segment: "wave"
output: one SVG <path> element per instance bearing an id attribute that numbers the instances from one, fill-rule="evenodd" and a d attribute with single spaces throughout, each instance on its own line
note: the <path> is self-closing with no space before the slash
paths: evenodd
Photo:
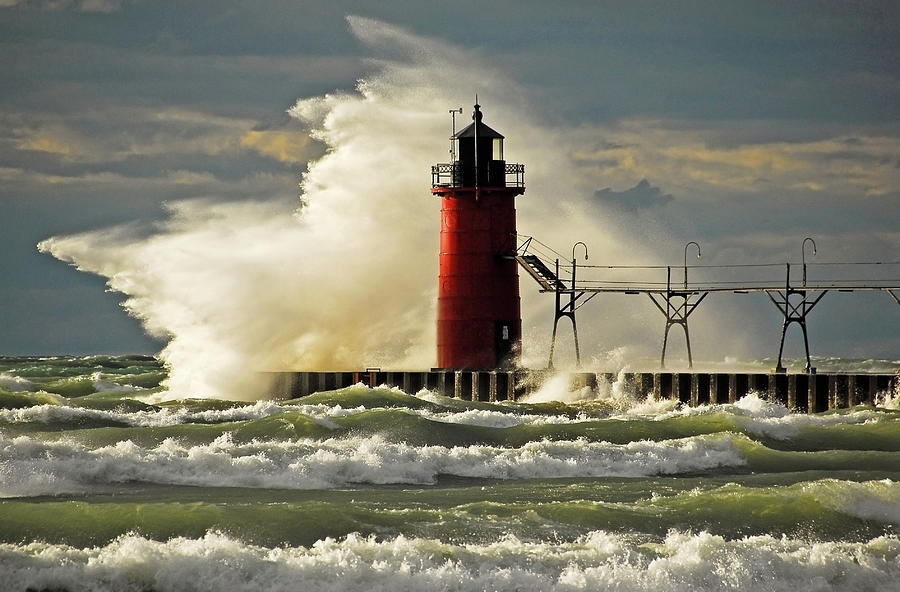
<path id="1" fill-rule="evenodd" d="M 5 413 L 6 410 L 31 408 L 35 406 L 50 405 L 66 405 L 66 399 L 58 395 L 41 391 L 37 392 L 30 392 L 24 391 L 10 392 L 0 387 L 0 413 Z"/>
<path id="2" fill-rule="evenodd" d="M 233 423 L 150 428 L 141 432 L 151 444 L 119 439 L 116 427 L 82 431 L 116 440 L 108 445 L 84 444 L 67 436 L 56 440 L 23 435 L 9 438 L 0 435 L 0 494 L 7 497 L 87 491 L 99 486 L 135 482 L 207 486 L 319 489 L 357 484 L 431 484 L 441 475 L 487 479 L 516 479 L 689 474 L 724 470 L 778 472 L 842 470 L 896 471 L 900 461 L 898 452 L 831 450 L 808 452 L 774 450 L 743 435 L 725 432 L 654 441 L 641 439 L 620 444 L 584 438 L 527 440 L 515 446 L 468 443 L 472 434 L 457 435 L 466 444 L 415 444 L 402 437 L 404 425 L 397 425 L 397 416 L 386 412 L 369 411 L 362 415 L 374 413 L 393 430 L 391 440 L 380 434 L 360 435 L 351 430 L 334 437 L 335 428 L 300 415 L 279 415 L 242 425 Z M 422 429 L 415 417 L 409 417 L 411 435 L 418 435 Z M 457 428 L 452 426 L 438 438 L 450 442 Z M 366 417 L 366 426 L 378 422 Z"/>
<path id="3" fill-rule="evenodd" d="M 893 525 L 900 526 L 900 483 L 888 479 L 864 483 L 858 483 L 829 479 L 808 484 L 793 486 L 807 495 L 814 496 L 816 500 L 824 506 L 838 509 L 851 516 L 866 520 L 873 520 Z"/>
<path id="4" fill-rule="evenodd" d="M 731 540 L 704 532 L 671 531 L 662 541 L 648 541 L 596 530 L 572 542 L 529 542 L 509 535 L 489 544 L 455 544 L 431 539 L 395 537 L 385 539 L 355 535 L 319 541 L 310 547 L 267 547 L 249 544 L 214 531 L 197 538 L 175 538 L 161 542 L 128 533 L 103 546 L 80 548 L 36 542 L 20 545 L 0 544 L 0 559 L 4 566 L 4 585 L 10 589 L 97 590 L 269 590 L 363 590 L 367 591 L 436 589 L 466 591 L 472 590 L 567 591 L 603 589 L 693 591 L 702 590 L 791 591 L 847 590 L 894 591 L 900 576 L 900 540 L 895 536 L 882 536 L 858 543 L 825 543 L 781 537 L 757 536 Z"/>
<path id="5" fill-rule="evenodd" d="M 113 392 L 132 392 L 157 388 L 167 375 L 166 371 L 158 361 L 149 356 L 87 356 L 83 357 L 0 357 L 0 392 L 23 393 L 40 391 L 70 398 L 82 397 L 96 393 Z"/>
<path id="6" fill-rule="evenodd" d="M 872 526 L 890 532 L 900 525 L 900 482 L 888 479 L 860 482 L 829 478 L 783 486 L 753 487 L 732 483 L 710 489 L 688 491 L 674 495 L 656 495 L 636 503 L 633 510 L 652 515 L 669 528 L 684 520 L 712 531 L 732 535 L 774 533 L 794 535 L 805 533 L 821 538 L 850 537 L 852 532 L 867 533 Z"/>
<path id="7" fill-rule="evenodd" d="M 749 396 L 734 404 L 674 409 L 653 415 L 631 412 L 613 414 L 592 404 L 553 403 L 535 404 L 481 403 L 456 400 L 427 394 L 415 397 L 394 389 L 357 386 L 289 401 L 259 401 L 252 404 L 213 400 L 168 401 L 152 405 L 135 400 L 126 393 L 97 393 L 72 400 L 40 392 L 0 396 L 7 409 L 0 409 L 0 427 L 9 435 L 44 432 L 58 439 L 70 439 L 98 447 L 130 440 L 143 446 L 157 445 L 169 437 L 197 444 L 209 443 L 228 431 L 236 442 L 366 435 L 417 445 L 446 446 L 490 445 L 500 447 L 520 447 L 530 442 L 576 440 L 622 444 L 643 440 L 661 441 L 710 434 L 740 433 L 774 450 L 792 451 L 861 450 L 900 452 L 900 414 L 883 409 L 861 408 L 811 415 L 788 413 L 783 406 Z"/>
<path id="8" fill-rule="evenodd" d="M 170 438 L 151 448 L 126 441 L 95 449 L 67 440 L 46 442 L 26 436 L 0 440 L 0 496 L 9 497 L 89 491 L 99 486 L 134 482 L 229 487 L 256 487 L 298 489 L 321 489 L 357 483 L 382 484 L 432 484 L 441 475 L 488 479 L 515 479 L 610 476 L 635 476 L 693 473 L 725 467 L 740 467 L 746 463 L 732 436 L 703 436 L 659 442 L 639 441 L 621 445 L 583 440 L 529 442 L 517 449 L 483 445 L 459 446 L 420 446 L 388 441 L 379 436 L 236 443 L 227 431 L 208 444 L 192 445 Z"/>
<path id="9" fill-rule="evenodd" d="M 27 392 L 37 390 L 37 386 L 31 381 L 25 378 L 5 372 L 0 372 L 0 389 L 10 392 Z"/>
<path id="10" fill-rule="evenodd" d="M 767 534 L 820 540 L 860 540 L 893 533 L 900 524 L 900 482 L 888 479 L 861 481 L 827 478 L 788 485 L 756 482 L 752 475 L 737 483 L 714 477 L 654 477 L 646 481 L 629 478 L 555 479 L 504 481 L 445 479 L 435 487 L 347 487 L 325 491 L 181 486 L 135 487 L 86 497 L 77 495 L 49 498 L 0 500 L 0 543 L 32 540 L 82 546 L 108 543 L 116 537 L 132 531 L 161 541 L 176 536 L 195 537 L 213 529 L 257 545 L 310 545 L 327 537 L 337 538 L 354 532 L 382 537 L 409 536 L 483 544 L 510 533 L 524 540 L 573 541 L 595 528 L 662 538 L 668 530 L 690 523 L 693 528 L 728 538 Z"/>
<path id="11" fill-rule="evenodd" d="M 116 400 L 111 403 L 113 409 L 98 408 L 94 405 L 88 406 L 63 406 L 62 401 L 55 404 L 42 404 L 24 408 L 0 410 L 0 421 L 11 423 L 28 423 L 61 424 L 76 423 L 86 420 L 101 420 L 127 426 L 140 427 L 181 425 L 191 423 L 215 423 L 250 420 L 266 417 L 283 412 L 287 409 L 272 402 L 264 401 L 251 405 L 201 411 L 195 411 L 185 408 L 162 408 L 144 404 L 131 400 Z M 127 408 L 136 406 L 142 407 L 136 410 Z"/>

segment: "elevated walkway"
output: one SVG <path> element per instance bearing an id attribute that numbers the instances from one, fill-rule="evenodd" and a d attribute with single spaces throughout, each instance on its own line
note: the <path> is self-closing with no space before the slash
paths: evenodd
<path id="1" fill-rule="evenodd" d="M 887 269 L 900 276 L 900 261 L 834 262 L 807 265 L 804 257 L 801 267 L 802 278 L 792 277 L 792 263 L 779 263 L 687 266 L 687 245 L 698 245 L 692 241 L 685 246 L 684 266 L 643 265 L 579 265 L 576 256 L 577 247 L 582 246 L 587 261 L 587 246 L 579 241 L 572 247 L 572 259 L 566 258 L 550 247 L 529 236 L 516 236 L 523 240 L 514 257 L 520 265 L 538 284 L 541 292 L 555 294 L 556 302 L 548 368 L 552 368 L 558 322 L 562 317 L 570 318 L 573 327 L 576 363 L 580 367 L 580 355 L 575 311 L 599 294 L 645 294 L 666 318 L 659 368 L 664 368 L 670 328 L 677 325 L 681 327 L 685 336 L 689 368 L 693 367 L 688 319 L 709 294 L 737 294 L 764 293 L 777 308 L 783 321 L 776 371 L 786 373 L 782 360 L 787 329 L 795 323 L 803 333 L 808 375 L 817 372 L 811 363 L 807 324 L 807 317 L 827 293 L 880 291 L 887 294 L 900 305 L 900 277 L 884 278 Z M 820 278 L 808 280 L 808 266 L 822 273 Z M 771 270 L 784 269 L 784 280 L 771 278 Z M 568 277 L 564 280 L 560 277 L 561 263 Z M 688 270 L 701 279 L 688 280 Z M 683 281 L 673 281 L 673 269 L 677 278 Z M 758 273 L 767 273 L 767 277 L 759 277 Z M 813 241 L 808 236 L 803 242 Z"/>

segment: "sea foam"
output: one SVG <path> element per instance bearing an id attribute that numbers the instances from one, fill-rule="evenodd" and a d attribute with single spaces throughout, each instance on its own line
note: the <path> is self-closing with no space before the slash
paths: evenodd
<path id="1" fill-rule="evenodd" d="M 28 379 L 4 372 L 0 373 L 0 388 L 4 389 L 11 392 L 25 392 L 37 390 L 37 387 Z"/>
<path id="2" fill-rule="evenodd" d="M 253 404 L 240 404 L 230 408 L 195 411 L 182 407 L 157 409 L 144 411 L 127 411 L 99 409 L 46 404 L 17 409 L 0 410 L 0 421 L 11 423 L 55 423 L 76 422 L 82 419 L 92 419 L 110 421 L 136 427 L 160 427 L 199 423 L 207 424 L 216 423 L 245 421 L 265 418 L 285 412 L 300 412 L 315 419 L 320 418 L 341 417 L 366 411 L 364 407 L 344 408 L 338 405 L 282 405 L 272 401 L 259 401 Z"/>
<path id="3" fill-rule="evenodd" d="M 831 507 L 849 515 L 864 519 L 887 523 L 900 526 L 900 483 L 889 479 L 859 483 L 850 481 L 829 479 L 808 484 L 803 487 L 804 492 L 815 496 L 820 503 L 827 507 Z"/>
<path id="4" fill-rule="evenodd" d="M 149 540 L 137 534 L 124 535 L 104 546 L 83 549 L 42 543 L 0 545 L 0 564 L 4 569 L 3 586 L 10 590 L 41 589 L 142 591 L 207 590 L 303 590 L 387 591 L 427 589 L 465 591 L 503 590 L 568 592 L 603 589 L 632 591 L 663 590 L 679 592 L 717 590 L 812 592 L 821 590 L 893 592 L 900 577 L 900 540 L 895 536 L 883 536 L 864 542 L 813 542 L 783 537 L 758 536 L 732 540 L 709 534 L 672 531 L 661 541 L 648 541 L 596 530 L 574 542 L 534 543 L 509 536 L 487 545 L 459 545 L 428 539 L 398 537 L 381 540 L 352 534 L 339 540 L 324 539 L 309 547 L 266 547 L 251 545 L 219 533 L 208 533 L 199 539 L 175 538 L 165 541 Z"/>
<path id="5" fill-rule="evenodd" d="M 170 438 L 150 449 L 129 441 L 93 449 L 68 440 L 46 442 L 26 436 L 0 440 L 0 496 L 12 497 L 87 491 L 112 484 L 146 482 L 162 484 L 303 489 L 318 489 L 358 483 L 381 484 L 430 484 L 441 475 L 495 479 L 666 475 L 742 466 L 745 462 L 734 442 L 734 434 L 709 435 L 657 442 L 637 441 L 622 445 L 582 440 L 556 441 L 533 441 L 515 449 L 483 445 L 459 446 L 415 446 L 400 442 L 390 442 L 379 436 L 334 438 L 323 440 L 256 441 L 236 444 L 227 432 L 209 444 L 189 445 Z"/>

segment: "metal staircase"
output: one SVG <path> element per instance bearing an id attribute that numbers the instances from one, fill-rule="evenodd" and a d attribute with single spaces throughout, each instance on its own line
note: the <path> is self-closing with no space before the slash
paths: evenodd
<path id="1" fill-rule="evenodd" d="M 527 253 L 525 254 L 518 254 L 514 257 L 518 262 L 537 282 L 541 286 L 543 291 L 549 291 L 554 292 L 558 290 L 567 290 L 566 286 L 549 267 L 534 254 Z"/>

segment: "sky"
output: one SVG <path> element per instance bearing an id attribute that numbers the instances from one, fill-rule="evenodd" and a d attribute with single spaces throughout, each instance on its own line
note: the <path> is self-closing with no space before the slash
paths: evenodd
<path id="1" fill-rule="evenodd" d="M 527 192 L 519 201 L 519 229 L 566 254 L 579 239 L 590 245 L 590 263 L 681 265 L 687 241 L 702 245 L 704 265 L 801 262 L 803 238 L 813 237 L 818 250 L 808 263 L 900 261 L 900 4 L 894 1 L 842 2 L 470 2 L 267 0 L 251 3 L 222 0 L 0 0 L 0 237 L 0 355 L 184 352 L 246 361 L 248 352 L 229 355 L 203 345 L 247 335 L 254 315 L 322 317 L 322 328 L 259 321 L 253 338 L 252 347 L 280 351 L 258 365 L 311 365 L 315 348 L 343 349 L 322 337 L 354 307 L 359 338 L 341 337 L 349 352 L 330 363 L 365 363 L 363 352 L 389 341 L 374 361 L 428 365 L 433 345 L 433 322 L 435 293 L 439 204 L 430 195 L 429 164 L 446 160 L 450 108 L 462 106 L 466 122 L 477 92 L 488 124 L 505 134 L 507 159 L 525 163 Z M 884 293 L 828 294 L 809 318 L 813 354 L 900 360 L 900 308 Z M 763 295 L 710 297 L 691 319 L 695 357 L 712 361 L 777 354 L 780 314 Z M 583 347 L 599 364 L 627 356 L 657 356 L 664 321 L 649 301 L 612 296 L 596 299 L 578 313 Z M 552 320 L 552 301 L 521 278 L 527 360 L 543 359 Z M 865 278 L 900 279 L 900 267 L 884 266 Z M 821 266 L 810 273 L 853 275 L 863 269 Z M 789 332 L 789 354 L 801 354 L 799 333 Z M 309 301 L 298 309 L 278 285 Z M 235 295 L 264 281 L 270 289 Z M 319 228 L 296 236 L 292 226 Z"/>

